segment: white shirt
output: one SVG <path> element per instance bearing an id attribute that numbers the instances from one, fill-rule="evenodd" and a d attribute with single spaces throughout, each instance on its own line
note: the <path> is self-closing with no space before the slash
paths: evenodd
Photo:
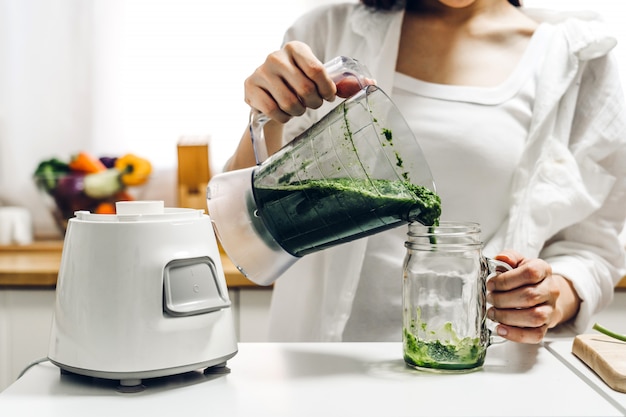
<path id="1" fill-rule="evenodd" d="M 623 276 L 625 253 L 619 239 L 626 213 L 626 163 L 626 113 L 617 71 L 610 52 L 616 41 L 605 34 L 601 25 L 592 19 L 569 18 L 566 14 L 533 13 L 536 19 L 550 22 L 554 32 L 537 84 L 533 113 L 520 157 L 511 179 L 511 202 L 509 211 L 489 241 L 485 253 L 495 253 L 505 248 L 513 248 L 530 258 L 541 257 L 550 263 L 554 272 L 570 279 L 583 301 L 575 323 L 577 329 L 584 329 L 591 315 L 612 300 L 614 284 Z M 270 339 L 284 341 L 340 341 L 350 316 L 362 273 L 370 237 L 305 256 L 276 281 L 271 309 Z M 402 12 L 373 13 L 357 3 L 325 6 L 304 16 L 287 32 L 285 40 L 296 39 L 308 43 L 322 62 L 340 54 L 353 57 L 366 64 L 382 90 L 392 91 L 400 32 Z M 286 141 L 292 138 L 328 111 L 329 105 L 292 120 L 287 127 Z M 443 184 L 448 180 L 440 173 L 436 181 Z"/>

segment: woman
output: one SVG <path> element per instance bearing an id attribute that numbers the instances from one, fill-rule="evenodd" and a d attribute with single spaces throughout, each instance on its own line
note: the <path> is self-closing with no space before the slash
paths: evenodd
<path id="1" fill-rule="evenodd" d="M 498 322 L 497 333 L 510 340 L 528 343 L 539 343 L 549 329 L 568 322 L 584 330 L 591 315 L 610 302 L 615 284 L 624 273 L 624 251 L 619 239 L 626 212 L 626 155 L 626 115 L 617 71 L 610 51 L 616 44 L 592 15 L 576 15 L 526 10 L 504 0 L 408 0 L 406 4 L 390 1 L 323 6 L 302 17 L 287 31 L 283 48 L 273 53 L 245 82 L 245 102 L 272 118 L 265 128 L 270 154 L 326 113 L 338 91 L 323 69 L 322 63 L 338 55 L 351 56 L 366 65 L 381 89 L 389 93 L 413 129 L 432 170 L 442 202 L 442 219 L 480 222 L 486 253 L 515 267 L 488 282 L 489 317 Z M 272 307 L 272 340 L 356 341 L 401 340 L 401 270 L 406 229 L 400 228 L 304 257 L 276 282 Z M 240 168 L 255 163 L 247 132 L 226 168 Z"/>

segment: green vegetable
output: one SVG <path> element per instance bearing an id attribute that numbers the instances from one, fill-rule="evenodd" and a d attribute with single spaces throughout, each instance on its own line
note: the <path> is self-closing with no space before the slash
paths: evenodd
<path id="1" fill-rule="evenodd" d="M 55 189 L 58 178 L 62 175 L 70 171 L 69 165 L 67 163 L 55 158 L 50 158 L 52 159 L 45 160 L 40 163 L 36 169 L 34 174 L 39 182 L 47 191 L 51 191 Z"/>
<path id="2" fill-rule="evenodd" d="M 109 197 L 123 189 L 123 185 L 120 179 L 120 171 L 114 168 L 113 168 L 100 172 L 86 175 L 84 178 L 84 191 L 86 195 L 92 198 L 96 198 L 96 199 Z"/>
<path id="3" fill-rule="evenodd" d="M 612 331 L 602 326 L 597 323 L 593 324 L 593 329 L 599 331 L 599 332 L 616 339 L 622 341 L 626 342 L 626 335 L 619 334 Z"/>

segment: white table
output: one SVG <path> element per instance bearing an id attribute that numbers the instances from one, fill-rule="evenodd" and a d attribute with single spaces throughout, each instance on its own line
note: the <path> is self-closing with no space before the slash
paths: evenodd
<path id="1" fill-rule="evenodd" d="M 57 367 L 47 362 L 35 366 L 0 395 L 0 416 L 120 416 L 139 415 L 162 416 L 188 415 L 219 416 L 395 416 L 594 416 L 625 416 L 624 412 L 548 349 L 540 345 L 524 345 L 507 342 L 489 348 L 484 368 L 477 372 L 453 375 L 424 373 L 407 368 L 403 363 L 400 343 L 312 343 L 302 344 L 242 343 L 236 356 L 227 363 L 232 373 L 206 376 L 199 372 L 145 381 L 146 389 L 134 395 L 117 392 L 116 383 L 72 375 L 61 375 Z"/>

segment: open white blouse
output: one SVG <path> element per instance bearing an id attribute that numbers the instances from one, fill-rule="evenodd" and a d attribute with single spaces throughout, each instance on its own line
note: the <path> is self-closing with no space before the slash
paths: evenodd
<path id="1" fill-rule="evenodd" d="M 570 279 L 583 301 L 574 325 L 579 329 L 585 328 L 591 315 L 611 301 L 614 286 L 625 273 L 625 253 L 619 238 L 626 214 L 626 113 L 617 69 L 610 53 L 616 41 L 604 32 L 602 25 L 591 15 L 571 15 L 525 10 L 530 15 L 542 23 L 527 54 L 537 51 L 545 57 L 527 90 L 508 104 L 520 107 L 522 113 L 509 120 L 511 126 L 520 123 L 506 140 L 506 156 L 496 154 L 490 145 L 483 148 L 485 161 L 504 164 L 477 172 L 480 178 L 498 172 L 503 178 L 476 186 L 468 194 L 485 193 L 491 200 L 469 203 L 465 188 L 472 179 L 449 168 L 466 161 L 466 153 L 440 148 L 431 126 L 414 126 L 431 168 L 443 200 L 443 217 L 453 220 L 474 220 L 483 223 L 486 255 L 493 255 L 505 248 L 513 248 L 528 257 L 541 257 L 551 264 L 554 272 Z M 395 235 L 394 251 L 384 255 L 395 271 L 384 270 L 390 283 L 396 279 L 395 287 L 375 288 L 381 272 L 373 267 L 383 255 L 378 240 L 388 238 L 381 236 L 366 238 L 303 257 L 275 282 L 271 311 L 270 340 L 282 341 L 400 340 L 401 316 L 387 310 L 389 324 L 381 317 L 379 325 L 360 314 L 370 299 L 374 310 L 381 305 L 398 305 L 401 299 L 399 270 L 405 251 L 401 243 L 404 229 L 388 232 Z M 285 40 L 299 40 L 309 44 L 322 62 L 339 55 L 352 56 L 367 66 L 380 87 L 400 105 L 407 119 L 424 120 L 422 113 L 409 103 L 411 91 L 420 82 L 395 75 L 395 66 L 403 12 L 373 13 L 359 3 L 321 6 L 299 19 L 286 34 Z M 285 140 L 293 138 L 336 104 L 331 103 L 294 119 L 287 126 Z M 501 130 L 489 133 L 490 139 L 502 146 Z M 422 84 L 422 99 L 426 100 L 425 90 L 440 90 L 438 86 Z M 466 143 L 475 143 L 486 138 L 472 137 Z M 485 218 L 485 204 L 489 204 L 490 219 Z M 394 327 L 390 332 L 381 331 L 383 326 Z M 467 201 L 467 205 L 456 205 L 455 200 Z M 517 71 L 523 71 L 523 61 Z"/>

